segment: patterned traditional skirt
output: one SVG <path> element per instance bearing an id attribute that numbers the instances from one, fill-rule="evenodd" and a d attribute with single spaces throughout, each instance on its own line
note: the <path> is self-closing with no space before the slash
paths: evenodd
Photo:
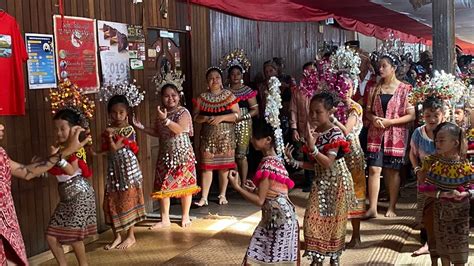
<path id="1" fill-rule="evenodd" d="M 86 237 L 97 233 L 96 207 L 95 200 L 95 193 L 90 183 L 81 176 L 77 176 L 67 181 L 59 183 L 58 187 L 60 200 L 50 220 L 46 234 L 57 238 L 60 243 L 65 244 L 69 244 L 77 241 L 81 241 Z"/>
<path id="2" fill-rule="evenodd" d="M 106 182 L 106 191 L 104 197 L 104 206 L 105 222 L 118 232 L 129 228 L 139 222 L 145 220 L 146 216 L 142 186 L 142 175 L 137 158 L 129 149 L 123 148 L 114 153 L 109 156 L 108 174 Z"/>
<path id="3" fill-rule="evenodd" d="M 326 256 L 336 259 L 342 252 L 345 245 L 346 225 L 348 217 L 348 210 L 356 203 L 353 189 L 352 178 L 343 157 L 334 161 L 333 165 L 328 170 L 316 164 L 315 169 L 315 175 L 308 201 L 304 219 L 304 235 L 306 246 L 306 250 L 304 256 L 308 256 L 313 260 L 323 261 Z"/>
<path id="4" fill-rule="evenodd" d="M 436 200 L 434 207 L 434 230 L 436 242 L 436 249 L 439 256 L 447 258 L 454 264 L 464 264 L 468 262 L 469 252 L 469 213 L 470 203 L 467 199 L 460 202 L 454 202 L 442 200 Z"/>
<path id="5" fill-rule="evenodd" d="M 365 215 L 366 211 L 365 203 L 366 197 L 366 190 L 365 159 L 364 154 L 359 142 L 358 138 L 354 139 L 350 139 L 351 143 L 350 148 L 351 152 L 345 156 L 345 160 L 348 168 L 350 171 L 353 180 L 354 190 L 357 202 L 354 207 L 349 210 L 348 218 L 361 218 Z"/>
<path id="6" fill-rule="evenodd" d="M 197 183 L 196 176 L 195 157 L 192 145 L 189 136 L 186 134 L 182 134 L 161 142 L 160 149 L 160 153 L 157 161 L 155 175 L 154 191 L 152 195 L 152 199 L 159 199 L 171 197 L 179 198 L 184 196 L 197 194 L 201 190 Z"/>
<path id="7" fill-rule="evenodd" d="M 244 120 L 237 123 L 235 128 L 236 136 L 236 158 L 240 159 L 241 158 L 245 158 L 249 151 L 250 137 L 251 139 L 252 133 L 252 121 L 253 120 L 249 119 L 248 120 Z M 241 116 L 243 116 L 249 113 L 247 108 L 240 108 Z"/>
<path id="8" fill-rule="evenodd" d="M 207 124 L 202 125 L 200 137 L 200 143 L 201 161 L 200 166 L 202 170 L 219 170 L 232 169 L 236 167 L 235 158 L 235 125 L 230 123 L 220 123 L 219 125 L 215 126 Z"/>
<path id="9" fill-rule="evenodd" d="M 251 239 L 244 261 L 244 265 L 296 265 L 299 260 L 299 228 L 294 206 L 290 201 L 286 195 L 280 195 L 272 199 L 267 199 L 262 207 L 262 219 L 256 228 Z"/>

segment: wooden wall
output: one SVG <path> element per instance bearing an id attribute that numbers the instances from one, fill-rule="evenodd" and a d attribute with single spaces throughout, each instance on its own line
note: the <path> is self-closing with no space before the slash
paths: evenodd
<path id="1" fill-rule="evenodd" d="M 263 71 L 263 63 L 275 57 L 283 57 L 286 61 L 284 72 L 298 78 L 301 76 L 302 68 L 303 64 L 314 59 L 318 51 L 318 46 L 323 41 L 332 42 L 336 45 L 342 44 L 347 40 L 353 39 L 353 33 L 334 26 L 327 26 L 317 22 L 301 23 L 285 23 L 259 22 L 240 18 L 232 16 L 219 12 L 210 10 L 211 34 L 211 64 L 218 64 L 221 57 L 233 50 L 237 48 L 243 48 L 251 62 L 250 77 L 252 81 L 258 73 Z M 320 32 L 320 24 L 322 27 L 322 32 Z"/>
<path id="2" fill-rule="evenodd" d="M 154 27 L 185 30 L 185 26 L 190 24 L 193 33 L 190 42 L 191 58 L 182 58 L 192 64 L 192 72 L 198 75 L 187 75 L 189 85 L 204 84 L 203 74 L 210 63 L 209 44 L 209 9 L 193 5 L 189 7 L 185 1 L 169 0 L 168 19 L 163 19 L 160 14 L 160 0 L 144 0 L 142 4 L 134 5 L 132 0 L 64 0 L 64 15 L 85 17 L 117 22 Z M 0 117 L 0 122 L 6 126 L 6 135 L 1 144 L 12 158 L 19 162 L 28 163 L 34 155 L 47 156 L 47 149 L 54 139 L 49 103 L 45 102 L 49 90 L 39 90 L 29 91 L 26 86 L 26 116 Z M 29 182 L 13 178 L 12 183 L 12 192 L 28 256 L 36 255 L 48 249 L 44 236 L 49 219 L 58 201 L 57 184 L 55 178 L 37 178 Z M 57 0 L 0 0 L 0 7 L 16 19 L 22 32 L 43 33 L 53 33 L 52 15 L 59 13 Z M 152 155 L 151 150 L 156 141 L 140 133 L 138 138 L 141 149 L 139 158 L 144 175 L 144 182 L 147 211 L 151 211 L 153 205 L 148 196 L 152 189 L 155 160 Z M 92 181 L 96 194 L 99 231 L 106 230 L 102 205 L 104 190 L 104 178 L 106 163 L 105 155 L 88 159 L 94 172 Z M 105 129 L 107 116 L 104 105 L 97 102 L 97 112 L 91 127 L 95 143 L 95 149 L 99 147 L 100 133 Z M 155 100 L 148 99 L 137 109 L 137 114 L 144 123 L 150 123 L 155 115 Z M 146 91 L 148 97 L 154 97 L 154 88 L 149 87 L 150 82 L 146 79 L 148 70 L 143 71 L 133 71 L 133 76 Z M 187 95 L 188 98 L 196 95 Z"/>

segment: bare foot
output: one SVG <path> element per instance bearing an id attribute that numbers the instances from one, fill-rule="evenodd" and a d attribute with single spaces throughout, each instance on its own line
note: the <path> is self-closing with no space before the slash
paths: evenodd
<path id="1" fill-rule="evenodd" d="M 191 226 L 192 223 L 190 219 L 189 218 L 187 219 L 183 219 L 181 222 L 181 227 L 186 228 L 190 226 Z"/>
<path id="2" fill-rule="evenodd" d="M 377 210 L 373 210 L 369 209 L 365 214 L 362 219 L 365 220 L 375 218 L 377 218 L 378 215 Z"/>
<path id="3" fill-rule="evenodd" d="M 127 237 L 127 239 L 126 239 L 115 248 L 120 249 L 126 249 L 132 246 L 136 243 L 136 241 L 134 237 Z"/>
<path id="4" fill-rule="evenodd" d="M 349 248 L 357 248 L 361 246 L 361 242 L 360 238 L 352 238 L 349 243 L 346 244 L 346 247 Z"/>
<path id="5" fill-rule="evenodd" d="M 118 234 L 117 235 L 113 242 L 104 246 L 104 249 L 107 250 L 113 249 L 117 247 L 121 242 L 122 241 L 121 236 L 122 235 Z"/>
<path id="6" fill-rule="evenodd" d="M 156 230 L 169 227 L 171 226 L 171 222 L 167 221 L 169 222 L 159 222 L 148 228 L 150 230 Z"/>
<path id="7" fill-rule="evenodd" d="M 419 249 L 413 252 L 411 256 L 414 257 L 426 254 L 429 254 L 429 248 L 427 243 L 424 245 Z"/>
<path id="8" fill-rule="evenodd" d="M 388 209 L 386 213 L 385 212 L 385 217 L 397 217 L 397 215 L 394 210 Z"/>

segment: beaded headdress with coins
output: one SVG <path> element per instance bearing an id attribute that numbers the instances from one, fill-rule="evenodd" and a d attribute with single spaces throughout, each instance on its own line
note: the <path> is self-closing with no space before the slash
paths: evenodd
<path id="1" fill-rule="evenodd" d="M 55 114 L 61 110 L 66 109 L 72 110 L 74 112 L 80 117 L 80 126 L 87 128 L 89 127 L 89 120 L 93 117 L 95 109 L 95 104 L 93 100 L 92 100 L 82 93 L 78 86 L 70 81 L 69 79 L 65 79 L 60 82 L 58 88 L 54 89 L 50 89 L 49 100 L 51 104 L 52 113 Z"/>
<path id="2" fill-rule="evenodd" d="M 237 66 L 242 70 L 242 73 L 246 73 L 249 69 L 251 65 L 251 64 L 248 58 L 243 49 L 236 49 L 231 52 L 223 57 L 221 59 L 219 64 L 221 69 L 227 69 L 232 67 Z"/>
<path id="3" fill-rule="evenodd" d="M 135 107 L 139 105 L 144 99 L 145 91 L 139 91 L 139 87 L 135 83 L 135 79 L 133 83 L 129 83 L 128 81 L 120 82 L 113 84 L 105 84 L 100 88 L 99 93 L 100 97 L 100 101 L 107 102 L 114 96 L 119 95 L 125 96 L 127 100 L 130 107 Z"/>

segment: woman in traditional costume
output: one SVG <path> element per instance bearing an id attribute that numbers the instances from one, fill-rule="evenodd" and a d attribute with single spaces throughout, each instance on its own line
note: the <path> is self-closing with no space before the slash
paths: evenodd
<path id="1" fill-rule="evenodd" d="M 228 181 L 227 177 L 229 170 L 236 168 L 235 157 L 235 123 L 240 116 L 240 111 L 237 103 L 239 101 L 230 90 L 224 89 L 222 83 L 222 71 L 216 67 L 210 67 L 206 73 L 206 77 L 208 84 L 208 90 L 200 95 L 197 99 L 193 99 L 194 105 L 193 113 L 195 122 L 201 124 L 200 141 L 200 167 L 202 171 L 202 195 L 200 200 L 194 204 L 198 206 L 208 205 L 208 196 L 212 180 L 212 174 L 215 169 L 219 174 L 219 204 L 227 204 L 226 192 Z"/>
<path id="2" fill-rule="evenodd" d="M 237 120 L 235 129 L 236 137 L 236 145 L 235 156 L 241 179 L 244 184 L 247 179 L 248 171 L 248 165 L 247 156 L 249 152 L 249 146 L 252 133 L 252 118 L 258 115 L 257 91 L 254 91 L 243 83 L 243 74 L 247 72 L 251 64 L 242 49 L 237 49 L 221 59 L 221 69 L 227 69 L 228 75 L 229 85 L 228 89 L 239 99 L 240 116 Z"/>
<path id="3" fill-rule="evenodd" d="M 161 222 L 157 223 L 150 228 L 157 229 L 170 226 L 169 207 L 170 209 L 170 198 L 177 198 L 181 199 L 182 212 L 181 227 L 187 227 L 191 225 L 191 221 L 189 216 L 189 212 L 192 200 L 192 196 L 201 190 L 197 184 L 196 175 L 196 161 L 194 152 L 190 137 L 193 136 L 193 129 L 192 118 L 188 110 L 180 104 L 183 87 L 184 77 L 182 78 L 177 73 L 168 73 L 158 84 L 157 90 L 160 94 L 163 107 L 157 106 L 157 121 L 154 128 L 145 127 L 140 123 L 135 120 L 135 126 L 146 133 L 159 138 L 159 152 L 156 164 L 154 190 L 152 194 L 152 198 L 160 201 Z"/>

